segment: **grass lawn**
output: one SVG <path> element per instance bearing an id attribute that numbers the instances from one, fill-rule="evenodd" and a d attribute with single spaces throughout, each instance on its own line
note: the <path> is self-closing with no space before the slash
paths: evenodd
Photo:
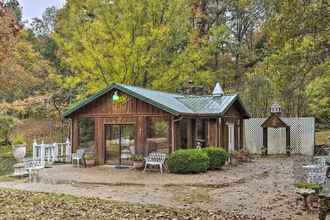
<path id="1" fill-rule="evenodd" d="M 329 140 L 330 136 L 330 129 L 325 130 L 317 131 L 315 134 L 315 144 L 319 145 L 322 144 L 327 144 Z"/>

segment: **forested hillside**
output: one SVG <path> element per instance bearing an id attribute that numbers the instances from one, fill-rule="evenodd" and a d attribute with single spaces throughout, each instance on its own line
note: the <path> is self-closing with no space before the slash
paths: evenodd
<path id="1" fill-rule="evenodd" d="M 288 116 L 315 116 L 321 124 L 328 125 L 330 121 L 330 2 L 326 0 L 142 0 L 68 0 L 62 9 L 48 8 L 42 18 L 35 18 L 30 25 L 23 24 L 21 17 L 21 8 L 16 0 L 7 0 L 0 3 L 0 103 L 2 115 L 24 118 L 35 117 L 54 117 L 59 120 L 63 109 L 68 105 L 90 95 L 114 82 L 125 83 L 162 90 L 175 91 L 182 87 L 190 79 L 196 85 L 202 85 L 210 91 L 218 80 L 227 93 L 239 93 L 252 116 L 258 117 L 268 114 L 270 105 L 275 101 L 279 102 Z"/>

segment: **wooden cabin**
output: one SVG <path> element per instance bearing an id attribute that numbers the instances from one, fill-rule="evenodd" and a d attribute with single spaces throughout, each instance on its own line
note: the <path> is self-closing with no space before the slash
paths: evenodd
<path id="1" fill-rule="evenodd" d="M 116 164 L 125 162 L 133 155 L 145 155 L 154 151 L 170 153 L 178 149 L 210 146 L 223 147 L 230 152 L 243 147 L 243 119 L 250 117 L 237 94 L 231 95 L 224 95 L 219 83 L 215 88 L 212 95 L 187 95 L 163 92 L 122 84 L 114 84 L 66 111 L 63 117 L 71 119 L 73 153 L 80 147 L 95 153 L 97 164 Z"/>

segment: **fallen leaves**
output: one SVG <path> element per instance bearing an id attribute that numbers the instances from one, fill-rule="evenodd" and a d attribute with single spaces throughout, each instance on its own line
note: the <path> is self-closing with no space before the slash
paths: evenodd
<path id="1" fill-rule="evenodd" d="M 248 219 L 258 220 L 263 218 L 256 216 L 248 216 L 233 212 L 214 211 L 214 212 L 197 209 L 186 209 L 170 208 L 154 205 L 135 204 L 119 202 L 109 200 L 94 198 L 80 198 L 64 194 L 42 193 L 38 193 L 26 191 L 4 189 L 0 189 L 0 218 L 19 219 L 70 219 L 74 218 L 85 219 L 141 219 L 145 220 L 156 219 L 166 219 L 170 220 L 179 219 L 191 219 L 242 220 L 250 220 Z"/>

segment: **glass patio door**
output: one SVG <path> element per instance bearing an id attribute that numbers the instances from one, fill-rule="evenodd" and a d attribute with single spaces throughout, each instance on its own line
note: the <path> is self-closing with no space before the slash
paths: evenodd
<path id="1" fill-rule="evenodd" d="M 129 159 L 131 155 L 135 154 L 135 125 L 124 124 L 120 125 L 115 124 L 105 125 L 105 139 L 106 137 L 105 145 L 106 143 L 105 150 L 105 159 L 107 164 L 111 164 L 115 165 L 122 164 L 128 165 L 130 163 Z"/>

